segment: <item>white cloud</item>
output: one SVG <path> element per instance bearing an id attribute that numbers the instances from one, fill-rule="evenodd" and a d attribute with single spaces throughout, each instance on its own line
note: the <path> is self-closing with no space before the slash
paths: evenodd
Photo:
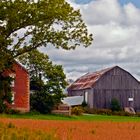
<path id="1" fill-rule="evenodd" d="M 93 1 L 87 4 L 78 4 L 74 3 L 74 0 L 69 1 L 77 10 L 78 7 L 81 11 L 83 18 L 87 25 L 90 33 L 93 33 L 94 39 L 93 44 L 88 48 L 80 47 L 73 51 L 66 51 L 61 49 L 59 50 L 50 48 L 46 50 L 51 59 L 55 61 L 55 63 L 63 65 L 68 77 L 71 78 L 76 78 L 89 71 L 93 71 L 114 65 L 118 65 L 121 66 L 132 73 L 138 77 L 140 76 L 140 38 L 139 40 L 140 34 L 140 9 L 136 8 L 133 4 L 130 3 L 126 5 L 122 6 L 119 4 L 118 0 L 99 0 Z"/>

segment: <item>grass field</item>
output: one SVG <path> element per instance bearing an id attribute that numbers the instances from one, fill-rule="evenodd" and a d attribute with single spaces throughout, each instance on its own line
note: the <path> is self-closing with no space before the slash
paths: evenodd
<path id="1" fill-rule="evenodd" d="M 45 115 L 39 114 L 39 115 L 28 113 L 27 114 L 23 114 L 11 115 L 2 114 L 1 113 L 0 118 L 15 118 L 30 119 L 45 120 L 62 120 L 77 121 L 114 121 L 121 122 L 125 121 L 123 122 L 127 122 L 130 121 L 128 122 L 135 121 L 133 122 L 137 121 L 140 121 L 140 117 L 123 116 L 115 116 L 99 115 L 88 114 L 86 115 L 87 114 L 80 116 L 72 116 L 68 117 L 60 115 Z"/>
<path id="2" fill-rule="evenodd" d="M 4 114 L 0 115 L 0 140 L 54 140 L 140 140 L 140 117 L 113 116 L 97 115 L 90 115 L 76 116 L 68 117 L 57 115 L 37 115 L 29 114 L 11 115 L 7 115 Z"/>
<path id="3" fill-rule="evenodd" d="M 2 117 L 4 118 L 0 118 L 0 140 L 52 140 L 139 140 L 140 138 L 140 122 L 128 121 L 130 122 L 122 122 L 116 121 L 118 122 L 108 121 L 98 121 L 94 120 L 94 121 L 89 120 L 91 121 L 77 120 L 79 121 L 73 120 L 57 120 L 45 120 L 29 119 L 13 118 L 6 118 Z"/>

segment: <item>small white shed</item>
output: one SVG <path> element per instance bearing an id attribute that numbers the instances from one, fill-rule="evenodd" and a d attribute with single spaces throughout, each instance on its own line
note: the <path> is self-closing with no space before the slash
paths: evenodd
<path id="1" fill-rule="evenodd" d="M 70 96 L 72 97 L 67 97 L 63 98 L 62 103 L 64 104 L 68 104 L 70 106 L 74 106 L 81 105 L 84 100 L 84 97 L 82 96 Z"/>

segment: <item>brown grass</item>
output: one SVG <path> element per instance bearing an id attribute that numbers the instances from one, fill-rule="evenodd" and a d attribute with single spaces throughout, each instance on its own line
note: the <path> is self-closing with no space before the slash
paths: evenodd
<path id="1" fill-rule="evenodd" d="M 40 120 L 20 119 L 13 119 L 1 118 L 0 121 L 1 122 L 8 124 L 11 123 L 15 125 L 16 127 L 21 128 L 27 128 L 31 130 L 29 131 L 40 131 L 44 133 L 50 133 L 61 140 L 140 140 L 140 122 L 99 122 L 93 121 L 95 122 L 87 121 L 61 121 L 55 120 L 57 121 L 51 120 Z"/>

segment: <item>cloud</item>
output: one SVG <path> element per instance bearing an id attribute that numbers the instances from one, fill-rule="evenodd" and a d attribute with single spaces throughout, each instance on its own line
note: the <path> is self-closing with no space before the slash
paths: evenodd
<path id="1" fill-rule="evenodd" d="M 77 9 L 80 9 L 84 20 L 88 27 L 89 33 L 93 33 L 94 39 L 93 43 L 90 47 L 86 48 L 80 47 L 75 50 L 67 51 L 60 49 L 58 50 L 49 46 L 48 49 L 42 49 L 42 51 L 46 51 L 50 57 L 55 63 L 63 65 L 63 66 L 68 78 L 72 78 L 75 79 L 84 74 L 90 71 L 94 71 L 100 69 L 115 65 L 119 65 L 133 74 L 138 78 L 140 78 L 140 38 L 139 40 L 140 34 L 140 9 L 136 8 L 131 2 L 123 6 L 116 0 L 100 0 L 92 1 L 87 4 L 77 4 L 72 0 L 70 0 L 70 4 Z"/>

